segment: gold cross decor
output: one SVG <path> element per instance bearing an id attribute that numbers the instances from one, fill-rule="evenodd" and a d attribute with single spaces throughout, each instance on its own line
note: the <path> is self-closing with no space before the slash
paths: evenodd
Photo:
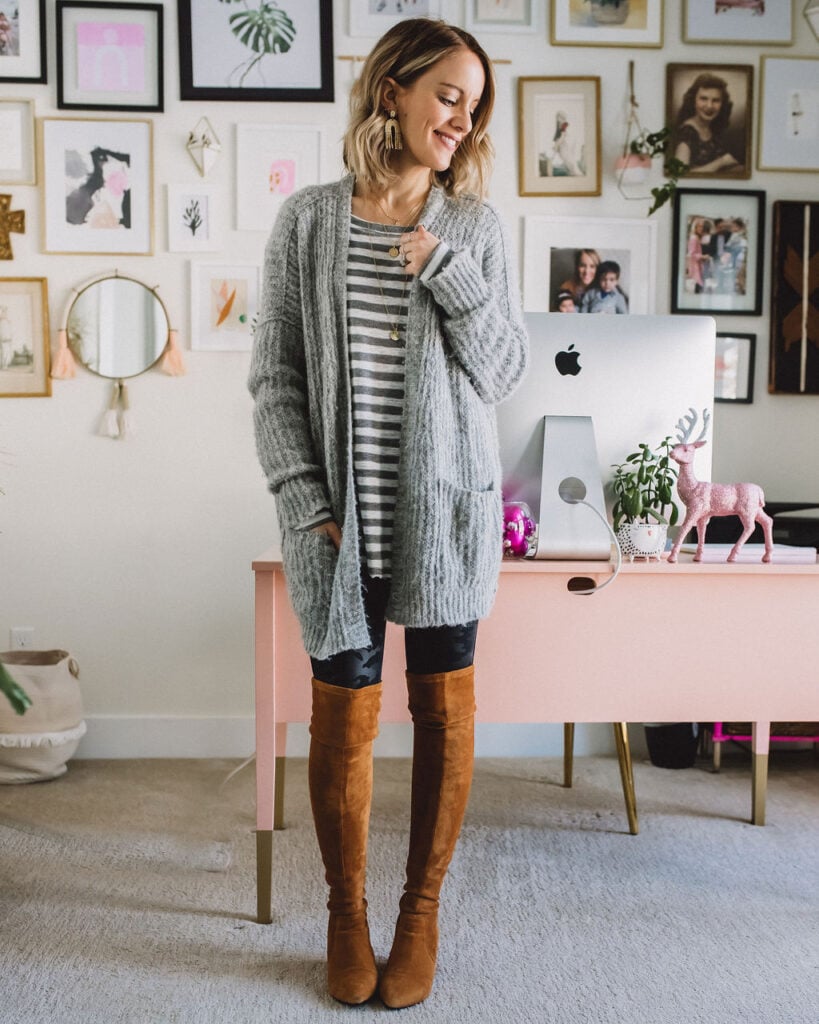
<path id="1" fill-rule="evenodd" d="M 10 232 L 25 233 L 25 210 L 10 211 L 12 196 L 7 194 L 0 194 L 0 260 L 12 260 L 13 256 L 10 237 Z"/>

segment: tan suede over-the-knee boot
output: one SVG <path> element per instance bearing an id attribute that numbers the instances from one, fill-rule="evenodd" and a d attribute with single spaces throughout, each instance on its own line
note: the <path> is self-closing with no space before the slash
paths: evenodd
<path id="1" fill-rule="evenodd" d="M 377 733 L 382 688 L 380 683 L 358 689 L 338 687 L 313 679 L 313 700 L 308 775 L 311 802 L 318 841 L 330 890 L 327 906 L 329 910 L 327 949 L 328 991 L 337 1000 L 351 1005 L 365 1002 L 376 992 L 377 970 L 369 936 L 365 890 L 367 843 L 372 787 L 373 741 Z"/>
<path id="2" fill-rule="evenodd" d="M 459 835 L 471 785 L 474 748 L 474 668 L 424 676 L 407 673 L 409 704 L 414 726 L 411 821 L 407 877 L 391 953 L 379 986 L 379 994 L 387 1007 L 396 1008 L 410 1006 L 427 998 L 432 988 L 436 967 L 438 936 L 437 918 L 440 890 Z"/>

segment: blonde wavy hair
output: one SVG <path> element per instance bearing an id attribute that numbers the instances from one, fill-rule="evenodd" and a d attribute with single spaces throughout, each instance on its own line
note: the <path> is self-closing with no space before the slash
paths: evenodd
<path id="1" fill-rule="evenodd" d="M 470 33 L 442 21 L 422 18 L 401 21 L 383 35 L 366 60 L 360 76 L 353 85 L 350 98 L 350 120 L 343 141 L 343 158 L 346 169 L 375 189 L 382 190 L 394 182 L 396 177 L 385 142 L 381 95 L 385 79 L 392 78 L 405 89 L 442 59 L 463 46 L 474 53 L 483 64 L 486 85 L 473 115 L 472 129 L 458 147 L 447 170 L 434 173 L 434 180 L 451 196 L 472 195 L 482 198 L 486 195 L 495 151 L 487 130 L 495 101 L 495 83 L 491 62 L 482 47 Z"/>

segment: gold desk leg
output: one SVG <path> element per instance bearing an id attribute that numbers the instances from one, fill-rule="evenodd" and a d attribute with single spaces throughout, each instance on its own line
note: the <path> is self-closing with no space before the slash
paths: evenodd
<path id="1" fill-rule="evenodd" d="M 564 787 L 571 788 L 573 783 L 573 758 L 575 723 L 564 723 Z"/>
<path id="2" fill-rule="evenodd" d="M 284 803 L 285 781 L 285 770 L 286 758 L 278 755 L 275 759 L 274 811 L 274 830 L 280 830 L 284 829 Z"/>
<path id="3" fill-rule="evenodd" d="M 768 754 L 761 754 L 753 753 L 752 780 L 752 824 L 761 826 L 765 825 L 766 798 L 768 767 Z"/>
<path id="4" fill-rule="evenodd" d="M 257 922 L 261 924 L 268 924 L 272 923 L 271 907 L 272 885 L 272 860 L 273 834 L 271 830 L 257 830 L 256 837 L 257 881 Z"/>
<path id="5" fill-rule="evenodd" d="M 632 835 L 637 835 L 639 831 L 632 764 L 626 722 L 618 722 L 613 725 L 622 785 L 625 801 L 629 830 Z"/>

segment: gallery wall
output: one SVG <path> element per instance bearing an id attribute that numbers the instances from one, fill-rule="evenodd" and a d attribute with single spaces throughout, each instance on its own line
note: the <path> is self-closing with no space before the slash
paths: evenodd
<path id="1" fill-rule="evenodd" d="M 193 261 L 260 265 L 269 223 L 252 230 L 236 230 L 236 144 L 238 124 L 314 125 L 322 129 L 320 180 L 331 181 L 341 173 L 339 145 L 356 62 L 337 58 L 365 54 L 375 39 L 348 35 L 348 0 L 334 0 L 334 103 L 240 103 L 180 100 L 176 2 L 165 2 L 164 112 L 134 115 L 153 121 L 154 254 L 141 256 L 57 255 L 42 251 L 43 198 L 40 186 L 1 186 L 25 216 L 25 233 L 11 235 L 14 258 L 0 264 L 0 277 L 47 277 L 52 349 L 56 349 L 56 328 L 73 289 L 93 275 L 117 270 L 158 287 L 183 346 L 187 374 L 174 378 L 155 369 L 131 381 L 129 389 L 136 431 L 116 441 L 97 433 L 111 385 L 80 368 L 75 379 L 53 381 L 51 398 L 0 398 L 0 648 L 12 626 L 34 626 L 36 647 L 66 647 L 78 659 L 89 730 L 80 752 L 90 756 L 195 756 L 247 754 L 253 749 L 252 557 L 279 544 L 273 505 L 256 462 L 246 384 L 248 353 L 191 351 L 191 256 L 167 251 L 166 188 L 202 181 L 185 147 L 189 131 L 206 115 L 222 141 L 222 154 L 206 178 L 225 228 L 222 247 Z M 794 15 L 793 46 L 684 44 L 678 2 L 667 2 L 662 49 L 549 45 L 546 21 L 540 34 L 478 33 L 497 65 L 498 97 L 493 129 L 498 160 L 490 194 L 511 229 L 516 256 L 523 261 L 523 219 L 529 215 L 642 219 L 649 203 L 624 199 L 617 187 L 613 165 L 622 145 L 628 106 L 628 64 L 633 59 L 640 118 L 651 129 L 663 124 L 665 69 L 667 62 L 753 64 L 758 84 L 761 55 L 819 57 L 819 44 L 801 14 L 801 0 Z M 714 423 L 714 479 L 751 479 L 763 485 L 769 500 L 819 502 L 818 399 L 766 393 L 770 260 L 767 240 L 762 315 L 718 317 L 718 329 L 757 334 L 756 381 L 752 404 L 719 404 Z M 601 80 L 602 193 L 592 197 L 521 197 L 518 193 L 517 79 L 538 76 L 598 75 Z M 56 109 L 55 0 L 48 0 L 48 84 L 0 83 L 0 98 L 32 98 L 37 117 L 129 117 Z M 560 748 L 558 727 L 484 726 L 479 734 L 479 754 L 552 753 Z M 754 171 L 750 180 L 730 183 L 730 187 L 765 190 L 768 228 L 774 199 L 816 199 L 815 174 Z M 670 311 L 671 209 L 658 211 L 655 311 Z M 380 753 L 406 753 L 406 732 L 387 729 Z M 606 729 L 581 736 L 580 751 L 609 746 Z M 464 0 L 441 0 L 445 18 L 464 24 Z M 296 731 L 295 753 L 304 748 L 304 732 Z"/>

